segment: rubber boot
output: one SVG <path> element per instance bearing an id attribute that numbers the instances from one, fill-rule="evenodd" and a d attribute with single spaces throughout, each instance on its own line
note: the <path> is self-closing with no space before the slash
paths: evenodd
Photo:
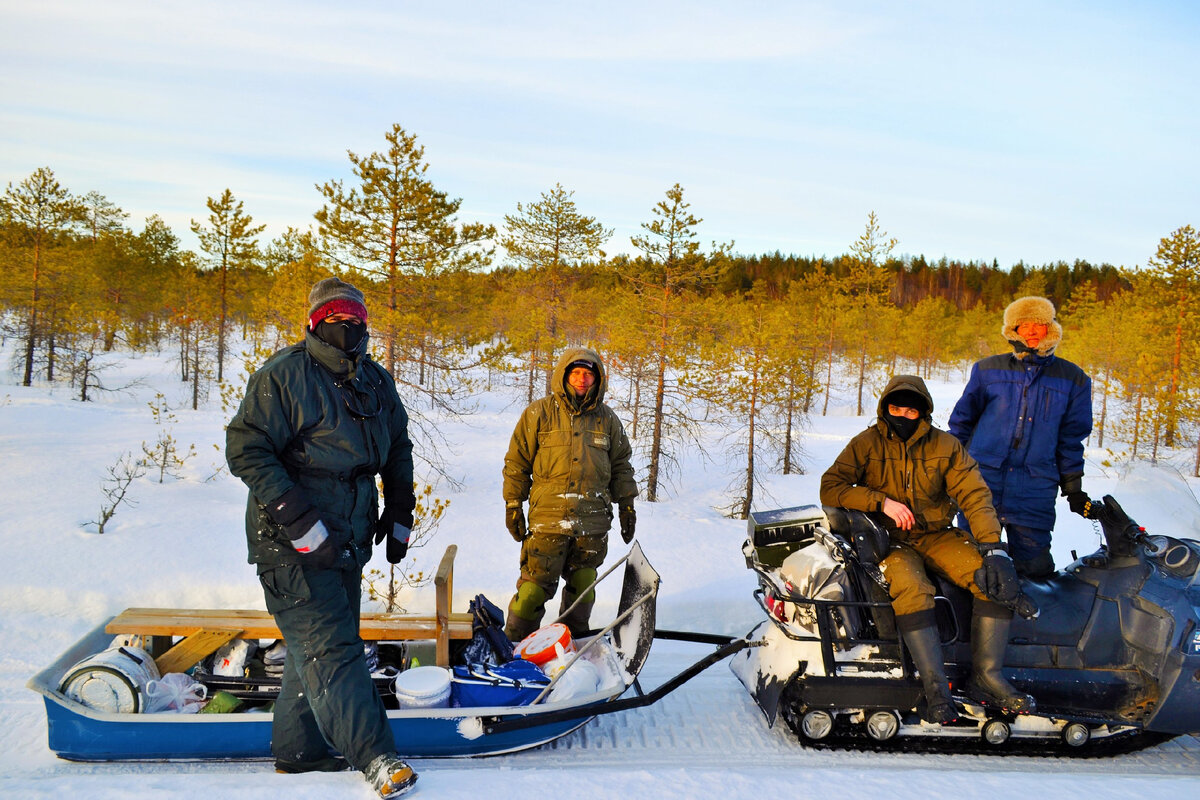
<path id="1" fill-rule="evenodd" d="M 1010 616 L 990 614 L 995 609 L 977 608 L 972 618 L 971 631 L 972 675 L 966 692 L 971 698 L 986 705 L 996 706 L 1017 713 L 1031 713 L 1037 709 L 1034 698 L 1017 690 L 1003 677 L 1002 668 L 1012 620 Z M 977 606 L 990 604 L 982 604 L 976 601 Z"/>
<path id="2" fill-rule="evenodd" d="M 504 633 L 506 638 L 510 641 L 515 643 L 521 641 L 540 627 L 540 620 L 528 620 L 515 614 L 510 608 L 507 615 Z"/>
<path id="3" fill-rule="evenodd" d="M 564 586 L 559 612 L 559 620 L 567 626 L 573 638 L 579 638 L 590 633 L 590 615 L 594 605 L 596 596 L 595 591 L 591 587 L 597 576 L 597 570 L 590 568 L 583 568 L 572 573 Z M 580 591 L 588 590 L 584 597 L 566 617 L 563 613 L 580 597 Z"/>
<path id="4" fill-rule="evenodd" d="M 918 627 L 905 630 L 905 617 L 911 618 L 918 615 L 897 616 L 897 624 L 901 629 L 904 642 L 920 675 L 926 700 L 925 720 L 940 725 L 958 720 L 958 710 L 951 696 L 949 682 L 945 671 L 944 658 L 936 624 Z"/>
<path id="5" fill-rule="evenodd" d="M 505 635 L 511 642 L 519 642 L 541 627 L 541 623 L 545 610 L 546 592 L 536 584 L 530 581 L 521 581 L 516 592 L 510 601 L 507 611 L 505 630 Z"/>
<path id="6" fill-rule="evenodd" d="M 574 640 L 587 635 L 590 631 L 590 615 L 595 602 L 581 602 L 566 616 L 560 617 L 560 621 L 567 626 Z M 573 597 L 564 592 L 560 613 L 574 601 Z"/>

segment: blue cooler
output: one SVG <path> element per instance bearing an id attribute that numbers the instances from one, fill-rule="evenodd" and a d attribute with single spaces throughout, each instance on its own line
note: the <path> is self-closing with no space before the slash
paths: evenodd
<path id="1" fill-rule="evenodd" d="M 530 704 L 551 681 L 537 665 L 523 659 L 516 659 L 499 666 L 474 664 L 454 667 L 451 685 L 451 705 L 455 707 L 500 706 L 516 706 Z"/>

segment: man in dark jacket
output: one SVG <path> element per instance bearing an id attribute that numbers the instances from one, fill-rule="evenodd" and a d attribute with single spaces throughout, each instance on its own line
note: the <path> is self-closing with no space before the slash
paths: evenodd
<path id="1" fill-rule="evenodd" d="M 387 560 L 396 564 L 406 553 L 414 508 L 412 447 L 407 430 L 408 418 L 390 375 L 367 355 L 367 312 L 361 291 L 337 278 L 324 279 L 313 286 L 305 342 L 280 350 L 250 377 L 242 404 L 227 428 L 227 459 L 231 472 L 249 486 L 246 520 L 249 560 L 256 565 L 267 603 L 288 647 L 280 694 L 274 708 L 272 746 L 278 772 L 303 772 L 358 768 L 382 798 L 395 797 L 411 788 L 417 774 L 397 756 L 385 710 L 372 682 L 359 633 L 361 574 L 375 544 L 387 539 Z M 384 508 L 379 516 L 375 475 L 382 477 Z"/>
<path id="2" fill-rule="evenodd" d="M 559 616 L 575 605 L 563 621 L 575 636 L 587 631 L 595 594 L 590 588 L 605 557 L 614 501 L 618 506 L 621 534 L 626 544 L 632 541 L 635 529 L 634 499 L 638 491 L 630 461 L 632 452 L 619 418 L 603 401 L 607 381 L 600 355 L 586 348 L 569 348 L 561 355 L 553 374 L 551 394 L 527 406 L 515 428 L 503 466 L 503 494 L 506 504 L 506 525 L 514 539 L 522 544 L 517 590 L 509 605 L 505 632 L 510 640 L 519 641 L 540 626 L 547 600 L 554 596 L 561 576 L 565 581 Z M 528 527 L 521 507 L 529 499 Z"/>
<path id="3" fill-rule="evenodd" d="M 993 502 L 1007 534 L 1010 551 L 1019 574 L 1036 579 L 1050 576 L 1056 570 L 1051 552 L 1051 531 L 1055 522 L 1055 499 L 1060 488 L 1072 511 L 1086 517 L 1090 515 L 1090 499 L 1082 489 L 1084 444 L 1092 429 L 1091 380 L 1078 366 L 1054 355 L 1063 335 L 1052 303 L 1041 297 L 1023 297 L 1010 304 L 1004 312 L 1002 333 L 1015 352 L 983 358 L 973 366 L 967 386 L 951 413 L 948 429 L 974 456 L 992 493 Z"/>
<path id="4" fill-rule="evenodd" d="M 953 436 L 932 426 L 933 401 L 921 377 L 897 375 L 887 385 L 879 401 L 877 421 L 854 437 L 821 479 L 820 497 L 822 504 L 867 512 L 879 512 L 885 517 L 892 548 L 880 565 L 888 584 L 897 626 L 919 672 L 926 697 L 925 719 L 937 723 L 952 722 L 959 715 L 950 694 L 934 610 L 935 587 L 926 573 L 927 566 L 973 594 L 971 641 L 973 671 L 967 693 L 978 701 L 1023 713 L 1034 710 L 1034 698 L 1017 691 L 1001 673 L 1013 613 L 1006 604 L 1016 601 L 1020 584 L 1000 537 L 1000 527 L 990 501 L 990 494 L 973 459 Z M 958 508 L 970 519 L 974 536 L 952 525 Z"/>

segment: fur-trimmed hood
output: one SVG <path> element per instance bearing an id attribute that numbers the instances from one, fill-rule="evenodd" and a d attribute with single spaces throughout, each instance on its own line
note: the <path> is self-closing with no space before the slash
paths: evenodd
<path id="1" fill-rule="evenodd" d="M 1031 352 L 1043 357 L 1052 355 L 1062 340 L 1063 330 L 1056 318 L 1056 309 L 1048 299 L 1036 296 L 1027 296 L 1018 299 L 1009 304 L 1005 310 L 1001 332 L 1005 339 L 1013 345 L 1017 358 L 1023 358 Z M 1028 348 L 1021 337 L 1017 334 L 1016 329 L 1021 322 L 1030 322 L 1046 324 L 1048 328 L 1046 336 L 1035 349 Z"/>

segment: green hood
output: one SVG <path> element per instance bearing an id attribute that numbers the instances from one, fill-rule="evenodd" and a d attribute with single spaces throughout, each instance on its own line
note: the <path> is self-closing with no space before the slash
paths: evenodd
<path id="1" fill-rule="evenodd" d="M 566 406 L 580 412 L 589 410 L 598 406 L 603 401 L 607 385 L 607 373 L 599 354 L 588 348 L 575 347 L 565 349 L 558 360 L 553 374 L 552 393 L 562 399 Z M 569 365 L 580 360 L 592 363 L 598 378 L 581 402 L 566 384 Z"/>
<path id="2" fill-rule="evenodd" d="M 888 395 L 896 391 L 905 390 L 919 393 L 927 402 L 927 411 L 922 414 L 922 418 L 928 421 L 932 420 L 933 400 L 924 382 L 919 376 L 907 375 L 895 375 L 888 383 L 879 398 L 877 412 L 879 419 L 884 419 L 887 404 L 885 401 Z"/>

